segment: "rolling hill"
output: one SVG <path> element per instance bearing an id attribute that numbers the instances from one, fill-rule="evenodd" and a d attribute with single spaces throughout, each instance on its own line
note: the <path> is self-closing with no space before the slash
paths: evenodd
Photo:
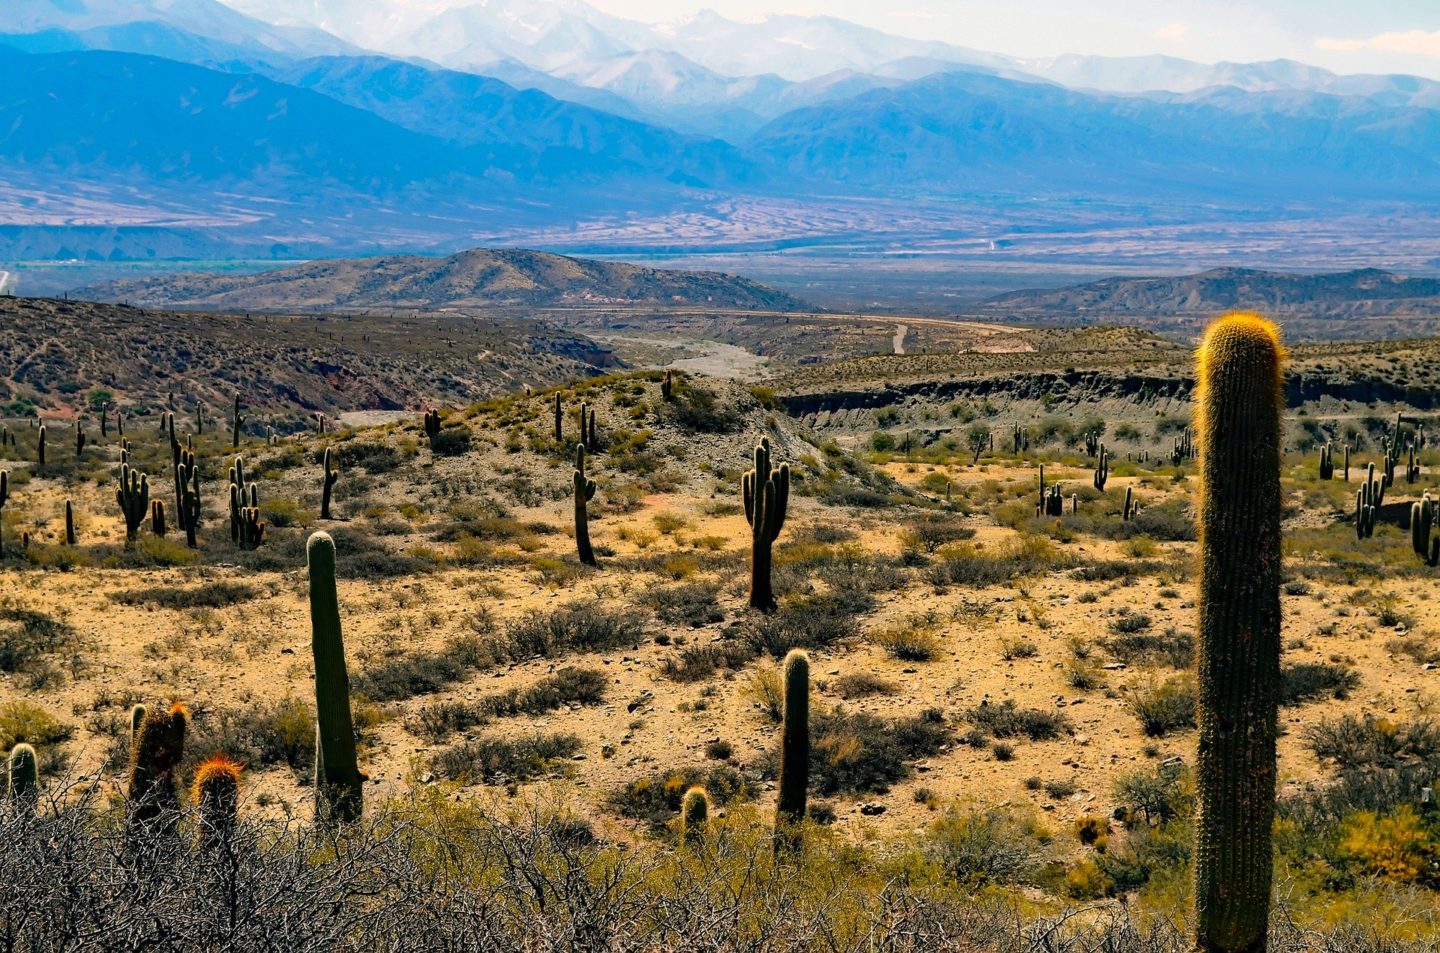
<path id="1" fill-rule="evenodd" d="M 1180 314 L 1209 314 L 1232 309 L 1255 309 L 1274 314 L 1320 314 L 1337 317 L 1406 310 L 1421 314 L 1440 314 L 1440 279 L 1403 277 L 1377 268 L 1309 275 L 1235 268 L 1222 268 L 1179 277 L 1114 278 L 1058 289 L 1014 292 L 989 299 L 984 306 L 997 311 L 1074 313 L 1083 312 L 1147 315 Z"/>
<path id="2" fill-rule="evenodd" d="M 534 251 L 473 249 L 447 258 L 413 256 L 319 261 L 245 276 L 178 275 L 114 282 L 78 291 L 76 296 L 105 301 L 128 301 L 137 305 L 267 310 L 384 307 L 425 309 L 443 307 L 549 306 L 589 303 L 620 304 L 658 304 L 774 311 L 813 310 L 802 301 L 746 279 L 713 272 L 672 271 L 568 257 Z"/>

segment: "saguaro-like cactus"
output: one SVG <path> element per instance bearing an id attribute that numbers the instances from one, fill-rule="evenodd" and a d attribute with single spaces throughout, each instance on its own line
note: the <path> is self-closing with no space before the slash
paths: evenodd
<path id="1" fill-rule="evenodd" d="M 427 410 L 424 415 L 423 428 L 432 451 L 434 450 L 435 440 L 439 434 L 441 429 L 441 422 L 438 410 Z"/>
<path id="2" fill-rule="evenodd" d="M 585 471 L 585 449 L 582 443 L 576 447 L 576 459 L 573 477 L 575 535 L 579 560 L 582 564 L 593 566 L 597 565 L 588 531 L 588 501 L 594 497 L 597 487 L 595 480 L 588 478 Z"/>
<path id="3" fill-rule="evenodd" d="M 148 826 L 159 819 L 171 824 L 179 806 L 176 784 L 176 773 L 182 759 L 189 713 L 185 706 L 175 702 L 165 711 L 145 710 L 132 737 L 128 787 L 129 820 L 132 826 Z"/>
<path id="4" fill-rule="evenodd" d="M 777 844 L 786 840 L 785 830 L 805 820 L 810 762 L 809 711 L 809 659 L 804 651 L 796 649 L 789 652 L 783 664 L 784 698 L 782 717 L 781 752 L 776 822 L 778 838 Z"/>
<path id="5" fill-rule="evenodd" d="M 155 536 L 162 537 L 166 535 L 166 523 L 164 502 L 160 500 L 154 500 L 151 504 L 151 526 L 152 532 Z"/>
<path id="6" fill-rule="evenodd" d="M 362 810 L 363 778 L 358 767 L 335 573 L 335 543 L 328 533 L 316 532 L 308 540 L 307 552 L 317 715 L 315 782 L 318 815 L 322 820 L 349 821 L 359 819 Z"/>
<path id="7" fill-rule="evenodd" d="M 661 383 L 661 390 L 662 400 L 667 403 L 672 401 L 674 393 L 673 389 L 674 385 L 673 382 L 672 371 L 667 369 Z"/>
<path id="8" fill-rule="evenodd" d="M 4 507 L 8 501 L 8 470 L 0 470 L 0 557 L 4 556 L 3 535 L 3 511 Z"/>
<path id="9" fill-rule="evenodd" d="M 65 540 L 66 544 L 72 546 L 76 545 L 77 541 L 75 526 L 73 504 L 68 498 L 65 502 Z"/>
<path id="10" fill-rule="evenodd" d="M 35 750 L 30 744 L 20 743 L 13 747 L 7 759 L 6 770 L 6 795 L 16 806 L 33 811 L 38 802 L 39 788 L 38 762 Z"/>
<path id="11" fill-rule="evenodd" d="M 1198 427 L 1202 451 L 1198 519 L 1201 576 L 1199 592 L 1197 804 L 1195 858 L 1195 939 L 1200 953 L 1261 953 L 1265 948 L 1272 876 L 1272 825 L 1275 805 L 1277 714 L 1280 679 L 1281 486 L 1280 474 L 1283 350 L 1276 326 L 1256 315 L 1235 314 L 1220 319 L 1209 327 L 1198 355 Z"/>
<path id="12" fill-rule="evenodd" d="M 1125 495 L 1122 514 L 1122 520 L 1127 521 L 1132 520 L 1134 513 L 1133 487 L 1126 487 Z"/>
<path id="13" fill-rule="evenodd" d="M 1321 480 L 1328 480 L 1332 479 L 1334 474 L 1333 453 L 1331 445 L 1328 443 L 1320 448 L 1319 469 L 1319 475 Z"/>
<path id="14" fill-rule="evenodd" d="M 37 461 L 39 467 L 44 467 L 46 463 L 47 429 L 45 425 L 41 424 L 38 431 L 37 444 Z"/>
<path id="15" fill-rule="evenodd" d="M 323 455 L 323 477 L 321 518 L 327 520 L 332 519 L 331 510 L 332 490 L 339 477 L 339 472 L 335 465 L 333 450 L 327 447 Z"/>
<path id="16" fill-rule="evenodd" d="M 742 476 L 742 495 L 745 515 L 752 531 L 750 607 L 764 611 L 773 610 L 776 604 L 771 585 L 771 564 L 772 546 L 783 527 L 787 511 L 790 486 L 790 469 L 788 463 L 772 469 L 769 438 L 762 438 L 754 451 L 754 467 Z"/>
<path id="17" fill-rule="evenodd" d="M 554 434 L 554 440 L 558 443 L 563 440 L 563 407 L 561 394 L 557 391 L 554 397 L 553 411 L 554 417 L 554 422 L 553 426 Z"/>
<path id="18" fill-rule="evenodd" d="M 86 436 L 83 427 L 77 419 L 75 426 L 75 441 L 76 455 L 77 459 L 82 456 L 86 443 Z"/>
<path id="19" fill-rule="evenodd" d="M 240 781 L 242 772 L 240 765 L 221 753 L 209 758 L 197 768 L 191 791 L 191 800 L 197 809 L 198 819 L 196 834 L 198 848 L 204 852 L 225 847 L 231 841 L 237 820 Z"/>
<path id="20" fill-rule="evenodd" d="M 134 542 L 138 536 L 139 528 L 150 509 L 150 494 L 147 475 L 129 467 L 128 463 L 122 463 L 120 469 L 119 487 L 116 492 L 116 499 L 125 520 L 127 542 Z"/>
<path id="21" fill-rule="evenodd" d="M 709 813 L 709 800 L 707 791 L 703 785 L 694 785 L 683 794 L 681 805 L 681 834 L 684 841 L 692 845 L 703 842 Z"/>
<path id="22" fill-rule="evenodd" d="M 241 399 L 239 394 L 237 393 L 234 399 L 234 403 L 232 415 L 232 448 L 238 448 L 240 442 L 241 430 L 248 417 L 241 413 Z"/>
<path id="23" fill-rule="evenodd" d="M 1105 446 L 1101 443 L 1093 477 L 1093 485 L 1097 491 L 1103 492 L 1109 475 L 1109 458 L 1108 451 Z"/>

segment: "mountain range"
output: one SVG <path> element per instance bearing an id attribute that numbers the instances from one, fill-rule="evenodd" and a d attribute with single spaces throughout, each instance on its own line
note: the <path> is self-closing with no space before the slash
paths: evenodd
<path id="1" fill-rule="evenodd" d="M 1007 293 L 985 301 L 984 309 L 1015 314 L 1046 312 L 1061 314 L 1153 315 L 1209 315 L 1235 309 L 1261 310 L 1274 315 L 1324 315 L 1330 317 L 1407 312 L 1430 315 L 1440 313 L 1440 278 L 1403 277 L 1380 269 L 1359 269 L 1338 273 L 1298 274 L 1239 268 L 1218 268 L 1191 275 L 1169 277 L 1113 278 L 1063 288 Z"/>
<path id="2" fill-rule="evenodd" d="M 322 260 L 250 275 L 179 274 L 120 281 L 78 290 L 77 296 L 97 301 L 126 302 L 148 307 L 278 310 L 305 310 L 354 307 L 432 308 L 641 304 L 770 311 L 814 310 L 794 297 L 743 278 L 719 273 L 660 269 L 568 257 L 528 250 L 471 249 L 448 257 L 394 256 L 370 259 Z"/>
<path id="3" fill-rule="evenodd" d="M 0 199 L 0 258 L 296 257 L 425 252 L 567 235 L 581 248 L 623 239 L 652 247 L 692 249 L 718 244 L 850 240 L 883 221 L 899 238 L 956 213 L 1044 228 L 1049 215 L 1135 222 L 1248 217 L 1378 204 L 1393 210 L 1440 199 L 1440 83 L 1408 76 L 1342 76 L 1297 62 L 1199 64 L 1167 57 L 1023 59 L 887 34 L 831 17 L 777 16 L 746 24 L 709 13 L 661 27 L 610 16 L 579 0 L 305 0 L 11 0 L 0 36 L 0 172 L 12 189 Z M 754 208 L 785 210 L 755 222 Z"/>

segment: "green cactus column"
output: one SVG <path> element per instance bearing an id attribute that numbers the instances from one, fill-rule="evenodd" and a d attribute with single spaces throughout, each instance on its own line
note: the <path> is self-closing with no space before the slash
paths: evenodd
<path id="1" fill-rule="evenodd" d="M 335 545 L 328 533 L 316 532 L 309 538 L 307 548 L 317 719 L 315 780 L 318 817 L 325 820 L 352 821 L 359 818 L 362 810 L 363 778 L 358 767 L 335 573 Z"/>
<path id="2" fill-rule="evenodd" d="M 784 705 L 782 715 L 781 752 L 776 822 L 778 847 L 794 844 L 794 837 L 786 834 L 786 828 L 792 829 L 805 819 L 810 764 L 809 703 L 809 658 L 804 651 L 796 649 L 787 654 L 783 668 L 784 690 Z"/>
<path id="3" fill-rule="evenodd" d="M 563 409 L 561 393 L 557 391 L 554 397 L 553 409 L 554 421 L 553 427 L 554 433 L 554 440 L 558 443 L 562 442 L 563 438 Z"/>
<path id="4" fill-rule="evenodd" d="M 1198 530 L 1201 559 L 1197 663 L 1199 676 L 1195 880 L 1196 943 L 1200 953 L 1264 953 L 1272 877 L 1272 825 L 1275 807 L 1277 710 L 1280 669 L 1281 494 L 1280 471 L 1283 351 L 1275 325 L 1255 315 L 1236 314 L 1217 320 L 1207 331 L 1199 354 L 1197 412 L 1201 450 Z"/>
<path id="5" fill-rule="evenodd" d="M 752 529 L 751 581 L 749 603 L 750 608 L 768 612 L 776 607 L 771 580 L 771 562 L 772 546 L 783 527 L 787 512 L 790 483 L 790 469 L 788 463 L 772 470 L 769 438 L 762 438 L 754 451 L 754 468 L 742 476 L 742 495 L 745 515 Z"/>
<path id="6" fill-rule="evenodd" d="M 3 535 L 3 510 L 8 500 L 9 485 L 8 470 L 0 470 L 0 557 L 4 556 Z"/>
<path id="7" fill-rule="evenodd" d="M 6 767 L 6 796 L 18 807 L 33 812 L 38 804 L 39 790 L 38 762 L 35 749 L 30 744 L 20 743 L 14 746 L 8 756 Z"/>
<path id="8" fill-rule="evenodd" d="M 576 447 L 576 459 L 573 477 L 575 536 L 579 561 L 583 564 L 593 566 L 597 564 L 589 536 L 588 527 L 588 502 L 594 497 L 597 487 L 595 480 L 588 478 L 585 471 L 585 449 L 582 443 Z"/>
<path id="9" fill-rule="evenodd" d="M 238 392 L 235 397 L 232 415 L 232 449 L 236 449 L 239 447 L 242 428 L 247 419 L 246 415 L 242 414 L 241 409 L 241 399 Z"/>

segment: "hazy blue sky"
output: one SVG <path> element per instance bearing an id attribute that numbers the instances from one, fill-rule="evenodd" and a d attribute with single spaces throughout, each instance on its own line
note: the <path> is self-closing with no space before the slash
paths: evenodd
<path id="1" fill-rule="evenodd" d="M 1123 55 L 1165 53 L 1203 61 L 1295 58 L 1345 72 L 1409 72 L 1440 77 L 1440 0 L 703 0 L 589 0 L 596 6 L 613 14 L 654 22 L 671 21 L 708 7 L 735 19 L 755 19 L 769 13 L 828 14 L 908 36 L 941 39 L 966 46 L 1025 56 L 1040 56 L 1071 52 Z"/>

